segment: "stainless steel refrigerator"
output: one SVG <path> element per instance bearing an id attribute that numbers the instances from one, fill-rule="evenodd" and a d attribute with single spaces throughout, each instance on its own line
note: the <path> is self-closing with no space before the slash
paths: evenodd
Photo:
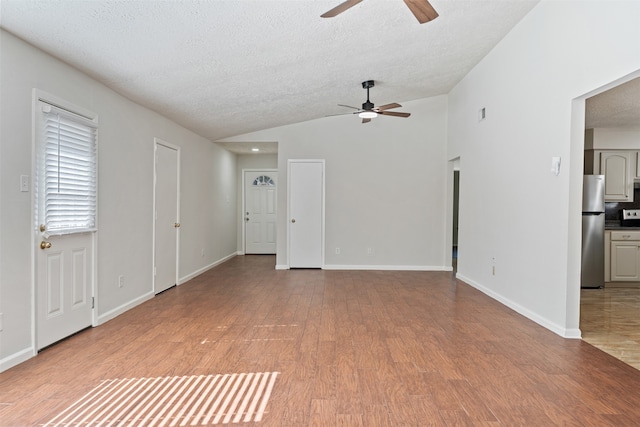
<path id="1" fill-rule="evenodd" d="M 585 175 L 583 182 L 582 227 L 582 253 L 581 288 L 596 288 L 604 286 L 604 234 L 605 220 L 604 187 L 605 179 L 604 175 Z"/>

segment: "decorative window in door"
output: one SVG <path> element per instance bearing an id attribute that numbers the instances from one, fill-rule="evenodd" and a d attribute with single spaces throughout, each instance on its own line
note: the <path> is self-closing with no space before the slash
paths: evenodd
<path id="1" fill-rule="evenodd" d="M 252 185 L 255 186 L 275 186 L 275 182 L 273 181 L 271 177 L 264 175 L 258 177 L 253 181 Z"/>

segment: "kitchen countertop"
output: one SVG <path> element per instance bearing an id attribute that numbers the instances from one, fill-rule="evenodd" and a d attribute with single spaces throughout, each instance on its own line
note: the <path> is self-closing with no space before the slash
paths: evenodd
<path id="1" fill-rule="evenodd" d="M 618 226 L 612 225 L 605 225 L 605 230 L 640 230 L 640 227 L 632 227 L 624 226 L 616 225 Z"/>

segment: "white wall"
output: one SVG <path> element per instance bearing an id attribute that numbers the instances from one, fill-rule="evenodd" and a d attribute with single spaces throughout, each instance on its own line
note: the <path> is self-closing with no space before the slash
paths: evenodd
<path id="1" fill-rule="evenodd" d="M 459 277 L 548 328 L 564 336 L 579 336 L 580 207 L 584 130 L 584 97 L 597 89 L 640 69 L 640 2 L 622 1 L 542 1 L 449 93 L 449 129 L 448 158 L 460 157 L 460 224 L 458 269 Z M 560 176 L 554 176 L 550 171 L 552 156 L 563 158 Z M 478 122 L 478 110 L 486 106 L 487 120 Z M 491 274 L 495 259 L 495 275 Z"/>
<path id="2" fill-rule="evenodd" d="M 411 118 L 379 117 L 364 126 L 358 117 L 350 115 L 330 117 L 239 136 L 224 141 L 278 141 L 278 156 L 279 180 L 278 207 L 279 212 L 277 262 L 279 268 L 287 268 L 286 211 L 287 159 L 326 159 L 326 202 L 325 263 L 327 268 L 408 269 L 447 269 L 445 241 L 447 235 L 445 210 L 446 192 L 446 96 L 441 96 L 419 101 L 404 103 L 402 111 L 412 112 Z M 370 246 L 374 253 L 369 257 L 366 250 Z M 335 247 L 341 248 L 341 255 L 335 254 Z"/>
<path id="3" fill-rule="evenodd" d="M 624 128 L 596 128 L 594 129 L 587 129 L 585 133 L 585 149 L 627 149 L 636 150 L 640 149 L 640 129 Z"/>
<path id="4" fill-rule="evenodd" d="M 6 33 L 0 31 L 0 46 L 2 60 L 0 65 L 1 117 L 0 137 L 0 311 L 3 315 L 3 330 L 0 334 L 0 370 L 5 369 L 33 355 L 32 324 L 32 215 L 31 208 L 32 192 L 19 192 L 19 175 L 27 175 L 33 178 L 32 163 L 32 89 L 37 88 L 95 112 L 99 115 L 99 178 L 97 315 L 101 322 L 152 296 L 153 142 L 156 137 L 181 147 L 181 208 L 180 275 L 184 280 L 236 253 L 236 156 L 163 117 L 124 98 L 76 70 Z M 117 280 L 118 275 L 125 275 L 125 287 L 118 289 Z"/>

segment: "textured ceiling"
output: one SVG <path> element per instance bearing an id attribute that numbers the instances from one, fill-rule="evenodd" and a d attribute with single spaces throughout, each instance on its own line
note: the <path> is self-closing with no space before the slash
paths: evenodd
<path id="1" fill-rule="evenodd" d="M 612 128 L 610 127 L 640 128 L 640 78 L 636 78 L 627 82 L 601 93 L 586 100 L 586 109 L 585 118 L 586 128 Z"/>
<path id="2" fill-rule="evenodd" d="M 445 94 L 498 43 L 515 24 L 534 7 L 538 0 L 430 0 L 440 16 L 432 22 L 420 25 L 401 0 L 374 0 L 364 1 L 335 18 L 323 19 L 318 16 L 341 2 L 317 0 L 206 1 L 186 0 L 156 1 L 97 0 L 89 1 L 60 0 L 0 0 L 0 25 L 8 31 L 87 73 L 123 95 L 166 116 L 212 141 L 249 132 L 318 118 L 347 111 L 337 103 L 359 107 L 366 95 L 360 83 L 373 78 L 377 84 L 371 91 L 371 101 L 379 105 Z"/>

